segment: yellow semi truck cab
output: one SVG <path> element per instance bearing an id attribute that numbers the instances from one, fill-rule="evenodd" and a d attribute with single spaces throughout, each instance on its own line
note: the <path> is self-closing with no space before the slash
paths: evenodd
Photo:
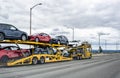
<path id="1" fill-rule="evenodd" d="M 71 50 L 69 50 L 70 56 L 73 57 L 73 58 L 78 60 L 88 58 L 90 59 L 92 57 L 92 53 L 91 50 L 92 52 L 91 44 L 90 44 L 87 42 L 82 42 L 81 45 L 74 47 L 71 48 Z"/>

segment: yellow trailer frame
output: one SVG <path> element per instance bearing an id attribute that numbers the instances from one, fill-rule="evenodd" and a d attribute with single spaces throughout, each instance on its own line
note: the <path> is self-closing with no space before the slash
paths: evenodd
<path id="1" fill-rule="evenodd" d="M 33 64 L 35 63 L 33 63 L 33 59 L 35 59 L 36 57 L 37 61 L 40 61 L 42 57 L 43 59 L 44 57 L 44 63 L 53 62 L 64 61 L 68 61 L 73 59 L 71 58 L 60 56 L 55 55 L 43 54 L 35 54 L 37 55 L 33 55 L 23 58 L 20 59 L 15 61 L 11 61 L 7 63 L 7 66 L 11 66 L 20 65 Z M 49 58 L 49 59 L 48 60 L 48 58 Z M 36 64 L 37 64 L 37 63 L 36 62 Z M 42 62 L 42 64 L 43 64 L 43 63 Z"/>
<path id="2" fill-rule="evenodd" d="M 29 56 L 25 57 L 15 60 L 10 60 L 7 64 L 7 66 L 13 66 L 20 65 L 33 64 L 37 64 L 38 62 L 43 63 L 54 62 L 63 61 L 67 61 L 72 60 L 72 57 L 63 57 L 59 49 L 58 52 L 55 54 L 33 54 Z M 0 41 L 0 43 L 11 43 L 20 44 L 35 45 L 48 46 L 55 47 L 59 47 L 64 46 L 66 45 L 55 44 L 43 43 L 39 42 L 27 41 L 13 40 L 3 40 L 5 41 Z"/>

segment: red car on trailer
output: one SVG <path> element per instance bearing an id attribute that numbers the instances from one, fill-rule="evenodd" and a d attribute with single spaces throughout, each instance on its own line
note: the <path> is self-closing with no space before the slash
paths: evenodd
<path id="1" fill-rule="evenodd" d="M 29 40 L 39 42 L 50 42 L 51 40 L 51 38 L 48 34 L 44 33 L 37 33 L 35 34 L 34 34 L 30 36 L 29 35 Z"/>
<path id="2" fill-rule="evenodd" d="M 4 46 L 6 47 L 1 47 L 0 50 L 0 62 L 5 63 L 9 60 L 12 59 L 21 57 L 26 56 L 24 55 L 29 53 L 29 50 L 25 49 L 21 49 L 17 46 Z"/>

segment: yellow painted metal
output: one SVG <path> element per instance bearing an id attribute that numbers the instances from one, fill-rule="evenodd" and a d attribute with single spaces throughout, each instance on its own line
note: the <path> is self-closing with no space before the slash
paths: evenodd
<path id="1" fill-rule="evenodd" d="M 92 53 L 91 52 L 92 48 L 90 44 L 87 42 L 85 42 L 80 45 L 75 47 L 71 47 L 73 48 L 69 51 L 71 53 L 71 57 L 77 57 L 78 56 L 82 58 L 83 59 L 87 58 L 91 58 L 92 57 Z M 77 49 L 82 49 L 83 51 L 81 53 L 77 52 Z"/>
<path id="2" fill-rule="evenodd" d="M 57 49 L 57 53 L 55 54 L 33 54 L 27 57 L 23 57 L 20 59 L 15 60 L 11 61 L 8 62 L 7 65 L 8 66 L 25 65 L 28 64 L 32 64 L 32 62 L 33 58 L 37 58 L 38 61 L 40 61 L 41 57 L 44 57 L 45 61 L 45 63 L 50 62 L 66 61 L 73 60 L 73 57 L 78 56 L 82 56 L 82 58 L 89 58 L 91 56 L 91 52 L 87 50 L 88 49 L 86 48 L 91 49 L 91 46 L 89 45 L 81 45 L 75 48 L 73 48 L 73 51 L 76 51 L 77 48 L 83 48 L 84 52 L 84 54 L 79 53 L 76 55 L 71 55 L 71 57 L 66 57 L 62 56 L 62 55 L 61 51 Z M 22 44 L 33 45 L 46 46 L 55 47 L 53 48 L 60 47 L 64 47 L 69 48 L 64 45 L 56 44 L 43 43 L 39 42 L 28 41 L 14 40 L 3 40 L 5 41 L 0 41 L 0 43 L 9 43 Z"/>
<path id="3" fill-rule="evenodd" d="M 38 59 L 39 62 L 40 60 L 40 58 L 43 57 L 45 58 L 45 63 L 49 62 L 53 62 L 62 61 L 72 60 L 72 58 L 66 57 L 64 57 L 62 56 L 60 51 L 58 50 L 56 54 L 54 55 L 55 54 L 50 55 L 52 54 L 34 54 L 27 57 L 23 57 L 20 59 L 9 61 L 7 64 L 7 66 L 12 66 L 21 65 L 32 64 L 32 60 L 34 57 Z M 15 40 L 3 40 L 5 41 L 0 41 L 0 43 L 9 43 L 22 44 L 33 45 L 46 46 L 50 46 L 56 48 L 57 47 L 61 47 L 62 45 L 62 47 L 66 45 L 54 44 L 44 43 L 31 41 L 27 41 Z"/>
<path id="4" fill-rule="evenodd" d="M 64 61 L 68 61 L 73 59 L 71 58 L 69 58 L 61 56 L 56 55 L 42 54 L 35 54 L 37 55 L 32 55 L 24 58 L 18 59 L 20 60 L 12 61 L 7 63 L 7 66 L 12 66 L 21 65 L 32 64 L 32 60 L 35 56 L 38 60 L 39 61 L 41 57 L 44 57 L 45 59 L 45 63 L 52 62 Z M 50 59 L 47 59 L 48 58 Z"/>
<path id="5" fill-rule="evenodd" d="M 39 42 L 31 41 L 27 41 L 15 40 L 2 40 L 4 41 L 0 41 L 0 43 L 11 43 L 20 44 L 33 45 L 39 45 L 46 46 L 50 46 L 57 47 L 64 46 L 66 45 L 54 44 L 47 43 Z"/>

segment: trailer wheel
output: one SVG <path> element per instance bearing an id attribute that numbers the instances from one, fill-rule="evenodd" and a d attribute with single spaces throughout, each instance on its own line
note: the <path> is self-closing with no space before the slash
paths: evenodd
<path id="1" fill-rule="evenodd" d="M 34 65 L 38 63 L 38 60 L 35 56 L 32 60 L 32 64 L 34 64 Z"/>
<path id="2" fill-rule="evenodd" d="M 92 57 L 92 55 L 89 55 L 91 56 L 87 59 L 91 59 Z"/>
<path id="3" fill-rule="evenodd" d="M 79 60 L 83 59 L 82 58 L 82 56 L 79 56 Z"/>
<path id="4" fill-rule="evenodd" d="M 45 63 L 45 58 L 43 57 L 40 58 L 40 63 L 43 64 Z"/>
<path id="5" fill-rule="evenodd" d="M 80 60 L 80 56 L 77 56 L 76 59 L 79 60 Z"/>

